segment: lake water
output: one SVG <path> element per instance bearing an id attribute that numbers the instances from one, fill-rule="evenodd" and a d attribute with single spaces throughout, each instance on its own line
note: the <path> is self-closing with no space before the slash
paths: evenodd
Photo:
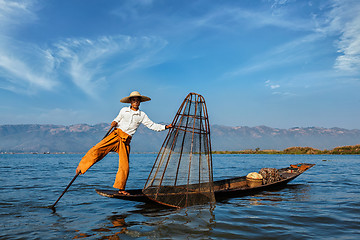
<path id="1" fill-rule="evenodd" d="M 1 154 L 0 159 L 0 239 L 75 239 L 79 238 L 92 239 L 360 239 L 360 156 L 354 155 L 213 155 L 215 180 L 245 175 L 250 172 L 259 170 L 264 167 L 274 167 L 279 168 L 302 162 L 317 164 L 281 190 L 263 192 L 255 195 L 230 199 L 217 203 L 212 210 L 207 206 L 197 206 L 178 210 L 157 208 L 152 205 L 102 197 L 95 192 L 94 188 L 111 189 L 117 169 L 118 154 L 111 154 L 91 168 L 86 174 L 79 176 L 57 205 L 55 213 L 45 207 L 53 204 L 74 176 L 76 167 L 82 155 L 71 154 L 67 155 L 45 154 L 21 154 L 9 155 Z M 156 158 L 156 154 L 132 154 L 130 158 L 130 173 L 127 188 L 143 188 L 151 168 Z"/>

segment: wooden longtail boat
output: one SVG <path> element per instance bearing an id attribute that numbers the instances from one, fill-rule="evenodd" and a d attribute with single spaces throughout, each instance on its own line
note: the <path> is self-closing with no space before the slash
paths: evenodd
<path id="1" fill-rule="evenodd" d="M 260 191 L 281 187 L 285 185 L 292 180 L 314 165 L 315 164 L 304 164 L 290 165 L 290 167 L 281 169 L 269 168 L 262 168 L 259 173 L 251 173 L 246 176 L 216 181 L 213 181 L 213 173 L 211 144 L 209 119 L 204 97 L 196 93 L 189 93 L 184 100 L 176 114 L 172 123 L 173 128 L 170 129 L 158 154 L 145 185 L 143 189 L 139 189 L 127 190 L 128 195 L 120 194 L 114 190 L 96 190 L 97 193 L 103 196 L 133 201 L 156 203 L 175 208 L 179 208 L 208 203 L 212 204 L 223 199 L 253 194 Z"/>
<path id="2" fill-rule="evenodd" d="M 289 167 L 278 169 L 277 170 L 281 178 L 280 180 L 259 185 L 260 186 L 250 187 L 247 180 L 245 176 L 222 180 L 214 181 L 214 190 L 216 201 L 220 201 L 228 198 L 245 196 L 254 194 L 263 191 L 277 189 L 284 187 L 287 183 L 293 180 L 307 170 L 314 166 L 316 164 L 300 163 L 301 164 L 292 165 Z M 115 198 L 131 201 L 145 202 L 147 203 L 151 202 L 156 203 L 143 194 L 142 189 L 138 189 L 126 190 L 131 195 L 126 195 L 120 194 L 115 190 L 103 190 L 95 189 L 96 192 L 101 195 L 106 197 Z"/>

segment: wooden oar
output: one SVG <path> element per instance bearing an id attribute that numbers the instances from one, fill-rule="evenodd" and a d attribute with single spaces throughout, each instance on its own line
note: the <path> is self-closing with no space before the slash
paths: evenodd
<path id="1" fill-rule="evenodd" d="M 109 135 L 111 131 L 114 127 L 111 127 L 108 131 L 103 138 L 103 139 Z"/>
<path id="2" fill-rule="evenodd" d="M 82 172 L 78 172 L 71 181 L 65 189 L 60 196 L 52 206 L 49 207 L 53 210 L 53 213 L 57 212 L 56 211 L 55 206 L 57 203 L 65 193 L 75 180 L 80 174 Z"/>
<path id="3" fill-rule="evenodd" d="M 54 211 L 52 212 L 55 213 L 56 211 L 55 206 L 57 203 L 66 192 L 68 189 L 79 175 L 80 175 L 81 172 L 79 171 L 74 177 L 62 193 L 59 197 L 54 204 L 49 207 L 50 208 Z M 103 139 L 108 136 L 111 131 L 113 128 L 112 126 L 108 131 L 103 138 Z"/>

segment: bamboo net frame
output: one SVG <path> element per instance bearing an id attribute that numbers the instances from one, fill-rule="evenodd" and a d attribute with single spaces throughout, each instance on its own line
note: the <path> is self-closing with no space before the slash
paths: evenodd
<path id="1" fill-rule="evenodd" d="M 180 208 L 195 205 L 215 202 L 213 186 L 213 177 L 211 147 L 209 119 L 205 99 L 200 95 L 196 93 L 189 93 L 181 105 L 174 118 L 172 124 L 174 127 L 169 131 L 159 152 L 143 190 L 143 193 L 153 200 L 157 202 L 168 206 Z"/>

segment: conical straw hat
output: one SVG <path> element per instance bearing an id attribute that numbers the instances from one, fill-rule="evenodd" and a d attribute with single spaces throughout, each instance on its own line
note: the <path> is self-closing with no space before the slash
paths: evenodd
<path id="1" fill-rule="evenodd" d="M 130 98 L 133 97 L 138 97 L 140 98 L 140 102 L 144 102 L 152 100 L 151 99 L 151 98 L 146 96 L 142 96 L 138 91 L 132 91 L 130 95 L 121 99 L 120 102 L 125 103 L 130 103 Z"/>

